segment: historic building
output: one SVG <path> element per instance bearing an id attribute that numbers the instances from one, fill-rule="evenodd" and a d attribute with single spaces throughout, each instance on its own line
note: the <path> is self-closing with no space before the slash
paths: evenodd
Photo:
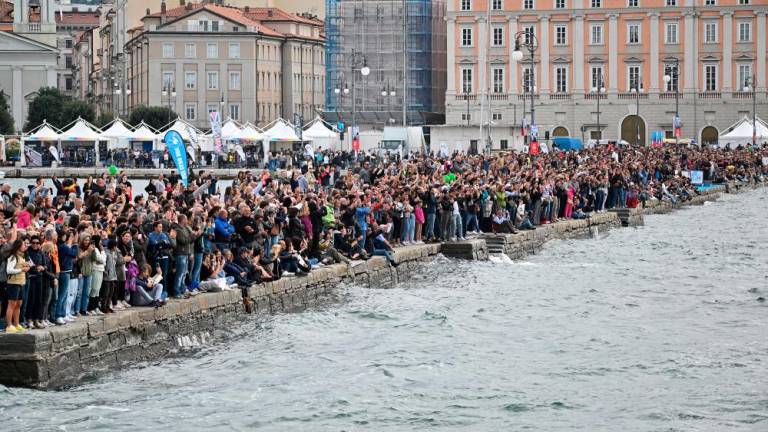
<path id="1" fill-rule="evenodd" d="M 483 148 L 489 122 L 494 148 L 521 144 L 520 127 L 524 115 L 530 121 L 532 100 L 540 139 L 547 135 L 566 135 L 585 138 L 623 139 L 631 143 L 648 143 L 653 131 L 672 134 L 677 99 L 683 138 L 694 138 L 700 142 L 713 142 L 722 130 L 752 111 L 753 76 L 756 83 L 756 105 L 758 116 L 768 117 L 766 86 L 766 15 L 768 8 L 765 0 L 451 0 L 448 4 L 448 69 L 446 99 L 446 127 L 435 129 L 450 148 Z M 533 59 L 525 45 L 521 48 L 522 58 L 515 62 L 516 34 L 522 44 L 533 41 Z"/>
<path id="2" fill-rule="evenodd" d="M 183 118 L 202 128 L 209 127 L 208 112 L 219 111 L 224 118 L 265 124 L 279 117 L 292 120 L 297 113 L 307 121 L 322 110 L 325 78 L 323 23 L 316 19 L 299 16 L 274 8 L 229 7 L 208 3 L 188 3 L 168 10 L 163 2 L 159 12 L 145 14 L 142 26 L 130 30 L 125 48 L 127 79 L 124 84 L 128 111 L 139 105 L 169 106 Z"/>

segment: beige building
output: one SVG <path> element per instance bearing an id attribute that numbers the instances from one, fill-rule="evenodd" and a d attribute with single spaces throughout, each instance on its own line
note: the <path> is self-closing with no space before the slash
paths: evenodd
<path id="1" fill-rule="evenodd" d="M 240 8 L 198 3 L 168 9 L 161 6 L 160 11 L 143 17 L 143 26 L 131 30 L 125 47 L 127 82 L 127 109 L 131 110 L 139 105 L 170 106 L 180 117 L 201 128 L 209 128 L 208 112 L 219 111 L 224 119 L 229 118 L 242 122 L 251 121 L 262 125 L 280 117 L 292 120 L 295 112 L 308 121 L 322 108 L 325 77 L 323 26 L 322 21 L 300 17 L 274 8 Z"/>

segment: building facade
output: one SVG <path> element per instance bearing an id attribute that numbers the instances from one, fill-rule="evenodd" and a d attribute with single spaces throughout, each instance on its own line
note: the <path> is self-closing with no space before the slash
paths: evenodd
<path id="1" fill-rule="evenodd" d="M 173 109 L 180 117 L 201 128 L 210 128 L 208 112 L 219 111 L 224 119 L 231 118 L 240 122 L 250 121 L 262 125 L 281 117 L 293 121 L 295 113 L 308 121 L 323 109 L 323 89 L 325 84 L 324 45 L 321 21 L 302 17 L 273 8 L 228 7 L 207 3 L 197 3 L 167 9 L 161 5 L 160 12 L 145 15 L 142 27 L 131 30 L 125 47 L 127 80 L 124 84 L 128 111 L 140 105 L 167 106 Z"/>
<path id="2" fill-rule="evenodd" d="M 403 125 L 404 96 L 407 100 L 405 112 L 407 125 L 443 123 L 444 119 L 446 76 L 446 43 L 445 0 L 328 0 L 326 4 L 327 82 L 325 97 L 327 109 L 325 116 L 328 120 L 379 128 L 389 124 Z M 369 68 L 370 74 L 365 76 L 361 73 L 363 65 Z"/>
<path id="3" fill-rule="evenodd" d="M 80 35 L 97 27 L 99 23 L 99 17 L 95 7 L 83 5 L 66 7 L 62 6 L 55 14 L 57 37 L 57 47 L 59 51 L 57 70 L 57 86 L 67 96 L 77 96 L 75 85 L 75 54 L 74 47 Z"/>
<path id="4" fill-rule="evenodd" d="M 490 124 L 493 147 L 520 144 L 520 127 L 524 116 L 530 121 L 532 96 L 540 140 L 545 135 L 567 135 L 584 138 L 623 139 L 630 143 L 648 143 L 652 132 L 664 132 L 668 137 L 672 135 L 674 115 L 679 112 L 683 138 L 695 138 L 699 143 L 716 141 L 719 133 L 740 118 L 752 113 L 753 75 L 756 82 L 757 116 L 768 117 L 768 96 L 766 92 L 766 17 L 768 2 L 760 0 L 451 0 L 448 5 L 448 69 L 446 99 L 446 125 L 441 136 L 459 136 L 449 147 L 466 149 L 486 139 L 480 135 L 481 126 Z M 535 47 L 533 59 L 524 47 L 521 61 L 513 61 L 516 34 L 522 43 L 532 39 Z"/>

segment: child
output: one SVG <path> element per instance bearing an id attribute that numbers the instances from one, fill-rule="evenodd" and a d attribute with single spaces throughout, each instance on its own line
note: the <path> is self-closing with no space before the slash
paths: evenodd
<path id="1" fill-rule="evenodd" d="M 139 275 L 135 280 L 135 286 L 130 291 L 130 301 L 132 306 L 146 306 L 151 305 L 155 307 L 160 307 L 166 304 L 162 298 L 163 292 L 163 285 L 156 281 L 159 279 L 151 277 L 151 265 L 144 264 Z M 158 265 L 157 274 L 162 274 L 161 270 Z"/>

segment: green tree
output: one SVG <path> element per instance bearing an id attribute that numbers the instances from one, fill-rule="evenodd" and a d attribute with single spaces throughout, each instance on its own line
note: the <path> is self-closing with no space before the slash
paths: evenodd
<path id="1" fill-rule="evenodd" d="M 132 112 L 129 119 L 129 123 L 135 126 L 143 121 L 148 125 L 156 129 L 160 129 L 178 116 L 174 111 L 167 107 L 147 106 L 137 106 Z"/>
<path id="2" fill-rule="evenodd" d="M 112 122 L 115 119 L 113 114 L 110 112 L 103 111 L 96 119 L 94 125 L 102 129 L 108 124 Z"/>
<path id="3" fill-rule="evenodd" d="M 62 114 L 65 102 L 65 97 L 58 89 L 50 87 L 44 87 L 39 90 L 37 95 L 32 101 L 29 106 L 27 121 L 23 130 L 28 131 L 40 125 L 44 120 L 56 127 L 60 128 L 66 124 L 66 122 L 62 123 Z"/>
<path id="4" fill-rule="evenodd" d="M 10 111 L 10 108 L 7 101 L 5 93 L 0 89 L 0 135 L 6 135 L 13 134 L 15 131 L 14 120 Z"/>
<path id="5" fill-rule="evenodd" d="M 63 107 L 60 120 L 62 124 L 56 127 L 62 127 L 80 118 L 92 124 L 95 121 L 96 115 L 95 109 L 93 105 L 85 101 L 79 100 L 66 100 L 63 105 Z"/>

